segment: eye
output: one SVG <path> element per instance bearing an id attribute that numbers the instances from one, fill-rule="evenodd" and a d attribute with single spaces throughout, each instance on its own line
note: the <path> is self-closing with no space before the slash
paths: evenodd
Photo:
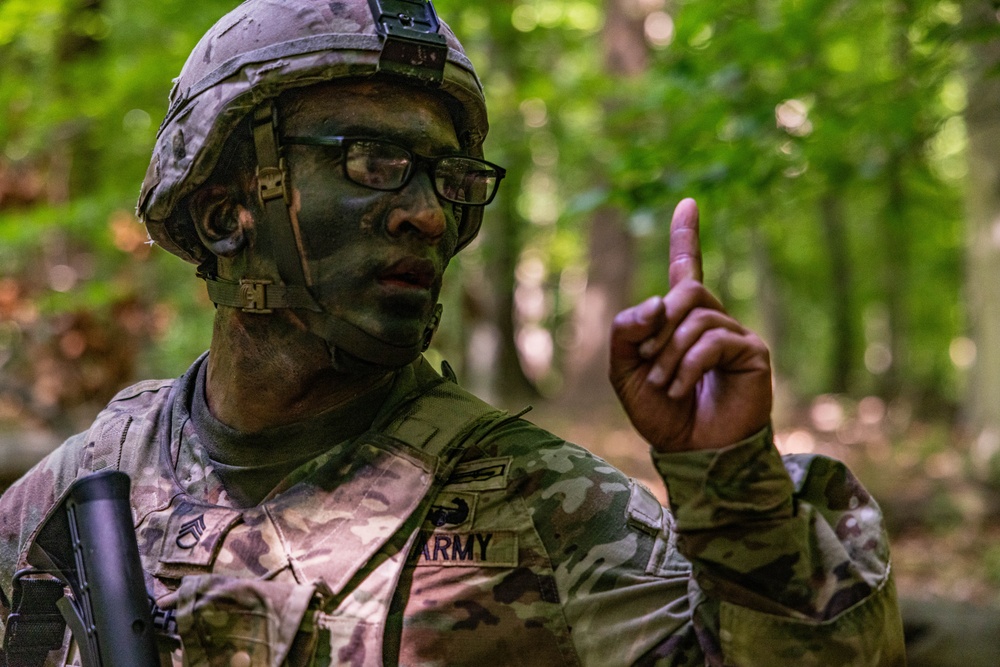
<path id="1" fill-rule="evenodd" d="M 392 190 L 401 186 L 405 180 L 410 163 L 409 155 L 402 149 L 393 145 L 375 141 L 354 141 L 348 147 L 345 168 L 349 179 L 357 183 L 377 189 Z"/>

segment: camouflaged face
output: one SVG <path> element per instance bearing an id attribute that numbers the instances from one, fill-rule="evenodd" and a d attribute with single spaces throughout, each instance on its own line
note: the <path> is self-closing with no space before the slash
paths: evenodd
<path id="1" fill-rule="evenodd" d="M 176 631 L 163 639 L 164 658 L 175 665 L 583 665 L 904 665 L 902 637 L 879 508 L 841 463 L 815 456 L 778 457 L 767 431 L 725 450 L 654 456 L 670 491 L 673 514 L 664 509 L 647 490 L 596 457 L 520 419 L 508 419 L 416 365 L 403 372 L 376 429 L 352 444 L 338 446 L 297 470 L 257 508 L 231 507 L 183 408 L 194 370 L 180 384 L 162 437 L 153 426 L 168 404 L 168 384 L 150 384 L 123 394 L 100 417 L 89 435 L 73 439 L 0 498 L 0 583 L 8 597 L 12 570 L 31 559 L 26 553 L 32 530 L 83 465 L 121 465 L 133 478 L 134 516 L 150 592 L 175 615 Z"/>
<path id="2" fill-rule="evenodd" d="M 170 92 L 170 107 L 158 133 L 152 158 L 142 185 L 137 211 L 153 240 L 172 253 L 198 265 L 208 254 L 199 240 L 185 207 L 178 207 L 180 200 L 208 178 L 232 129 L 258 105 L 288 89 L 344 78 L 377 75 L 383 39 L 378 35 L 367 0 L 324 2 L 317 0 L 248 0 L 221 19 L 196 45 Z M 473 67 L 450 28 L 441 21 L 440 31 L 449 46 L 440 91 L 457 102 L 462 112 L 454 116 L 460 143 L 472 155 L 480 157 L 488 126 L 482 89 Z M 481 219 L 482 207 L 470 207 L 468 214 Z M 478 220 L 466 223 L 478 228 Z"/>

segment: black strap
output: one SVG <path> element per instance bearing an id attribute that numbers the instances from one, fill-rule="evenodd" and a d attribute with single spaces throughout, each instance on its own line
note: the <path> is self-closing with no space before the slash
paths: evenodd
<path id="1" fill-rule="evenodd" d="M 38 667 L 44 664 L 49 652 L 62 647 L 65 636 L 66 623 L 56 604 L 65 595 L 63 582 L 53 579 L 33 578 L 19 574 L 14 578 L 13 610 L 8 619 L 3 645 L 3 660 L 0 664 L 9 667 Z"/>
<path id="2" fill-rule="evenodd" d="M 428 347 L 433 330 L 425 333 L 424 339 L 414 344 L 406 345 L 398 345 L 376 338 L 362 329 L 339 317 L 327 317 L 323 323 L 323 338 L 328 341 L 335 341 L 334 364 L 341 369 L 348 372 L 374 368 L 397 368 L 412 362 Z M 437 319 L 431 324 L 436 329 Z M 345 358 L 344 352 L 351 356 Z"/>

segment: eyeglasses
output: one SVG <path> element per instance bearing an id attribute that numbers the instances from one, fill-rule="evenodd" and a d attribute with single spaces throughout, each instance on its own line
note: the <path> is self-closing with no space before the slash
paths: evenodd
<path id="1" fill-rule="evenodd" d="M 506 172 L 502 167 L 480 159 L 456 155 L 429 157 L 419 155 L 398 144 L 374 139 L 337 136 L 286 136 L 281 140 L 286 144 L 333 147 L 339 148 L 343 154 L 342 162 L 345 176 L 351 182 L 377 190 L 390 191 L 401 189 L 411 180 L 417 166 L 427 165 L 436 194 L 443 199 L 454 203 L 473 206 L 485 206 L 492 201 Z"/>

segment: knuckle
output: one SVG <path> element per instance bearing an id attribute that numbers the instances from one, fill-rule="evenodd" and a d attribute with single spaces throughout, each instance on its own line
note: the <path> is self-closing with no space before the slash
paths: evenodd
<path id="1" fill-rule="evenodd" d="M 613 333 L 629 325 L 633 322 L 634 318 L 632 313 L 632 309 L 627 309 L 619 312 L 615 315 L 612 321 L 612 331 Z"/>
<path id="2" fill-rule="evenodd" d="M 731 332 L 727 329 L 719 327 L 715 327 L 707 330 L 702 337 L 706 344 L 716 346 L 725 343 L 731 334 Z"/>
<path id="3" fill-rule="evenodd" d="M 761 356 L 768 359 L 770 358 L 770 350 L 768 345 L 758 335 L 751 331 L 747 331 L 745 337 L 747 341 L 747 345 L 755 350 Z"/>

